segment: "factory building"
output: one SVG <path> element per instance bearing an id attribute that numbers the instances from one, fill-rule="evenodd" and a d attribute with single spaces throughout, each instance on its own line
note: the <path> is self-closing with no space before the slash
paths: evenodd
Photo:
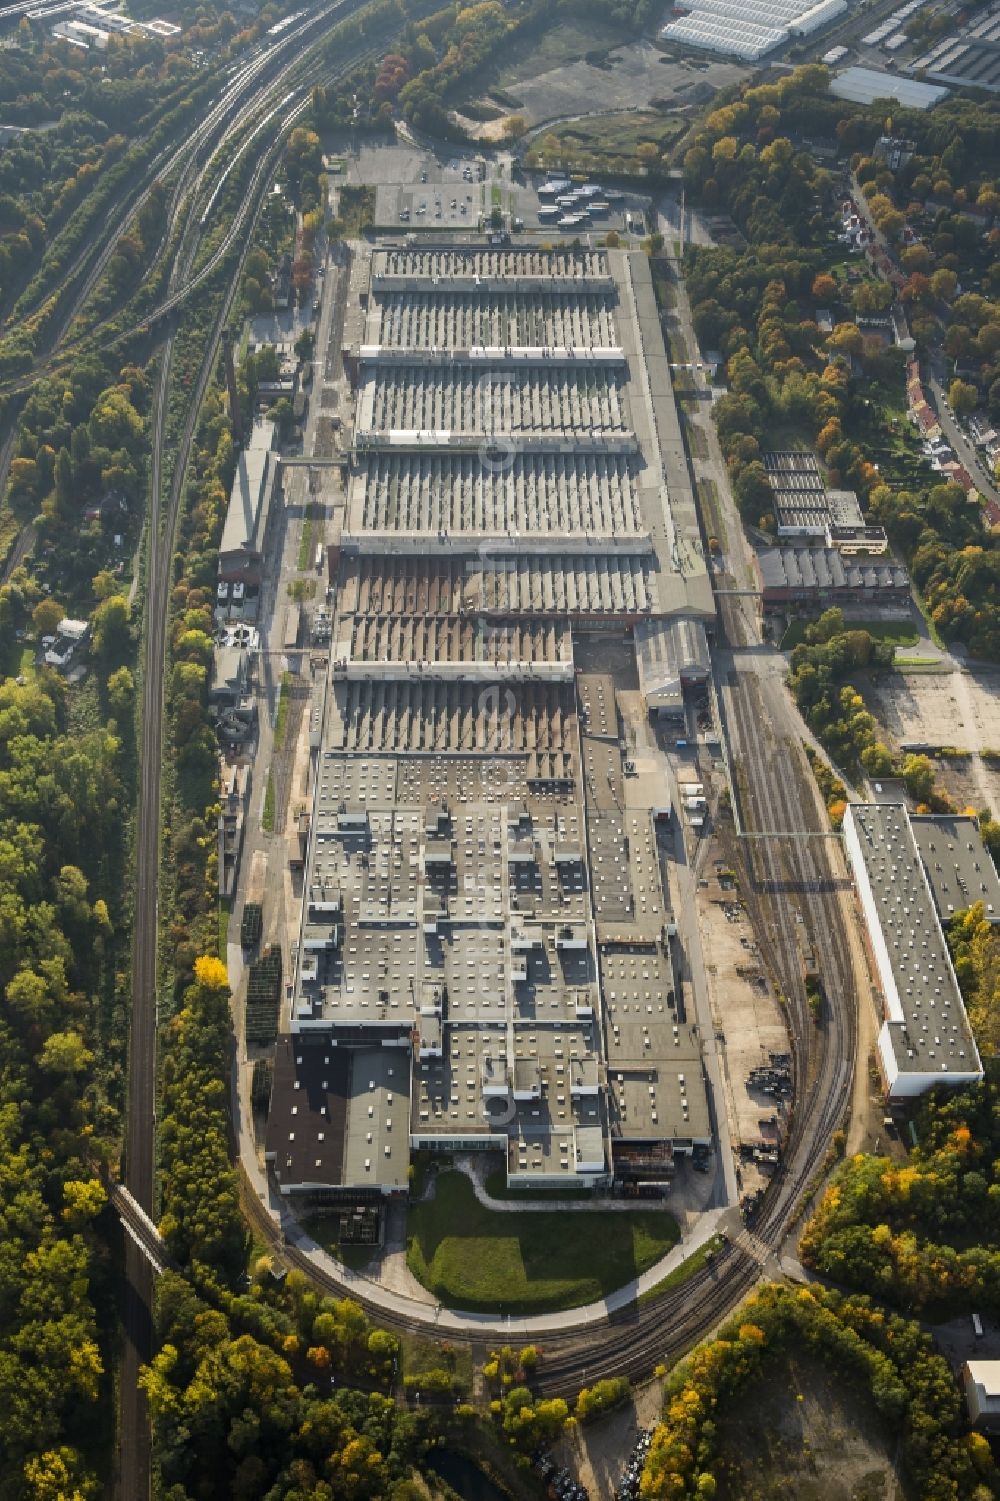
<path id="1" fill-rule="evenodd" d="M 643 621 L 635 627 L 635 643 L 640 689 L 648 711 L 655 716 L 670 716 L 682 714 L 684 709 L 684 688 L 705 682 L 709 676 L 711 664 L 707 638 L 703 624 L 698 620 L 682 619 L 671 621 Z"/>
<path id="2" fill-rule="evenodd" d="M 980 1081 L 984 1074 L 939 917 L 939 903 L 906 808 L 900 804 L 849 804 L 842 827 L 856 893 L 863 915 L 873 967 L 881 997 L 884 1019 L 878 1038 L 877 1061 L 889 1100 L 915 1098 L 938 1084 L 959 1085 Z M 925 854 L 934 855 L 927 845 L 938 842 L 923 834 Z"/>
<path id="3" fill-rule="evenodd" d="M 633 642 L 664 692 L 678 693 L 706 672 L 714 606 L 647 258 L 612 249 L 566 250 L 468 246 L 380 248 L 354 265 L 344 340 L 356 396 L 352 453 L 331 544 L 338 559 L 329 680 L 312 716 L 313 771 L 297 964 L 274 1083 L 265 1150 L 281 1192 L 331 1198 L 400 1192 L 410 1150 L 500 1153 L 511 1186 L 559 1187 L 669 1180 L 674 1158 L 712 1140 L 699 1041 L 676 1004 L 671 915 L 657 857 L 655 816 L 667 793 L 625 773 L 615 678 L 578 668 L 578 641 Z"/>
<path id="4" fill-rule="evenodd" d="M 967 1361 L 962 1368 L 962 1382 L 969 1420 L 973 1427 L 991 1435 L 1000 1435 L 1000 1360 L 984 1360 Z"/>
<path id="5" fill-rule="evenodd" d="M 258 420 L 254 426 L 249 443 L 240 453 L 232 486 L 219 550 L 217 604 L 245 618 L 250 614 L 246 607 L 250 599 L 255 599 L 261 582 L 264 557 L 264 541 L 277 480 L 278 466 L 277 455 L 273 451 L 273 423 Z"/>
<path id="6" fill-rule="evenodd" d="M 790 606 L 800 611 L 817 612 L 834 605 L 906 606 L 910 600 L 910 582 L 906 568 L 891 558 L 855 555 L 830 547 L 788 544 L 781 546 L 759 548 L 755 554 L 754 564 L 765 612 L 787 610 Z"/>

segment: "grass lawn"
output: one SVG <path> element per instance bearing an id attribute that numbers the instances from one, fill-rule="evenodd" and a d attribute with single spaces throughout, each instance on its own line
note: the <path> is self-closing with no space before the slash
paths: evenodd
<path id="1" fill-rule="evenodd" d="M 642 143 L 654 143 L 661 154 L 668 151 L 684 132 L 688 123 L 684 118 L 650 111 L 629 111 L 604 115 L 597 115 L 559 125 L 544 131 L 532 141 L 525 159 L 529 167 L 553 166 L 558 163 L 581 170 L 600 172 L 615 163 L 617 167 L 642 165 L 636 151 Z"/>
<path id="2" fill-rule="evenodd" d="M 446 1369 L 461 1382 L 463 1389 L 467 1392 L 471 1390 L 473 1375 L 472 1348 L 469 1344 L 452 1343 L 446 1339 L 437 1339 L 430 1335 L 419 1333 L 404 1333 L 400 1335 L 402 1374 L 411 1376 L 435 1369 Z"/>
<path id="3" fill-rule="evenodd" d="M 435 1198 L 409 1208 L 407 1262 L 411 1272 L 447 1306 L 513 1314 L 527 1314 L 578 1306 L 602 1298 L 643 1272 L 669 1251 L 680 1236 L 675 1220 L 664 1211 L 581 1213 L 578 1225 L 568 1212 L 512 1213 L 486 1210 L 477 1202 L 470 1181 L 461 1173 L 449 1172 L 439 1175 Z"/>
<path id="4" fill-rule="evenodd" d="M 312 561 L 314 509 L 313 503 L 307 505 L 300 541 L 297 558 L 297 567 L 300 572 L 305 571 L 310 565 Z"/>
<path id="5" fill-rule="evenodd" d="M 845 630 L 866 630 L 877 640 L 890 641 L 896 645 L 904 647 L 916 645 L 920 636 L 909 621 L 876 621 L 847 619 L 845 623 Z M 804 641 L 806 627 L 813 622 L 800 618 L 792 621 L 783 635 L 780 647 L 782 651 L 788 651 Z"/>
<path id="6" fill-rule="evenodd" d="M 269 771 L 262 814 L 262 827 L 265 832 L 273 832 L 275 817 L 275 802 L 276 794 L 273 771 Z"/>
<path id="7" fill-rule="evenodd" d="M 693 1253 L 651 1288 L 638 1297 L 637 1304 L 641 1307 L 658 1298 L 672 1288 L 681 1284 L 701 1269 L 705 1265 L 709 1251 L 718 1252 L 724 1244 L 723 1237 L 716 1235 Z"/>
<path id="8" fill-rule="evenodd" d="M 228 941 L 228 929 L 232 906 L 229 898 L 220 898 L 218 912 L 218 947 L 219 957 L 225 962 L 227 957 Z"/>
<path id="9" fill-rule="evenodd" d="M 290 701 L 290 697 L 293 681 L 293 674 L 287 671 L 282 674 L 273 741 L 275 751 L 279 751 L 283 746 L 286 732 Z"/>

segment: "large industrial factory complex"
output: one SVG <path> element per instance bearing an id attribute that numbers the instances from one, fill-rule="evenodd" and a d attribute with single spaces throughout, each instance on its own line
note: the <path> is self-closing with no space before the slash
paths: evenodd
<path id="1" fill-rule="evenodd" d="M 283 1194 L 374 1196 L 405 1191 L 411 1150 L 501 1152 L 511 1186 L 667 1183 L 675 1155 L 708 1146 L 713 1136 L 699 1041 L 674 976 L 674 927 L 659 840 L 672 814 L 662 781 L 630 763 L 613 672 L 599 669 L 602 639 L 631 654 L 633 679 L 653 720 L 683 712 L 685 688 L 706 679 L 714 609 L 647 257 L 624 251 L 442 246 L 375 249 L 355 264 L 344 344 L 356 402 L 349 465 L 330 555 L 338 595 L 329 670 L 315 688 L 312 779 L 297 963 L 276 1060 L 265 1152 Z"/>

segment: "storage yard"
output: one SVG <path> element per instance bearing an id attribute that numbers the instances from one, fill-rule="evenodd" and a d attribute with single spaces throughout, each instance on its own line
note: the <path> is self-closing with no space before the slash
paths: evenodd
<path id="1" fill-rule="evenodd" d="M 676 977 L 674 927 L 659 828 L 673 816 L 665 780 L 636 775 L 625 748 L 621 694 L 626 690 L 656 716 L 684 714 L 684 685 L 704 679 L 714 609 L 646 256 L 624 251 L 446 247 L 376 249 L 355 267 L 343 358 L 355 394 L 352 456 L 331 547 L 336 593 L 330 664 L 314 705 L 301 926 L 267 1129 L 266 1155 L 283 1194 L 364 1199 L 404 1191 L 410 1150 L 501 1153 L 510 1186 L 668 1188 L 677 1156 L 707 1153 L 714 1137 L 699 1040 Z M 625 647 L 631 665 L 624 676 L 593 668 Z M 646 675 L 634 661 L 641 626 Z"/>

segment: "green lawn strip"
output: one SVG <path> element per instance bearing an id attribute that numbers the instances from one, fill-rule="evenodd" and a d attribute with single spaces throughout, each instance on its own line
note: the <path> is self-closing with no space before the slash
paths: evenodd
<path id="1" fill-rule="evenodd" d="M 218 950 L 220 958 L 225 961 L 227 956 L 228 942 L 228 929 L 232 906 L 229 898 L 221 898 L 218 907 Z"/>
<path id="2" fill-rule="evenodd" d="M 929 634 L 934 644 L 943 651 L 948 650 L 931 616 L 931 612 L 919 595 L 915 593 L 916 603 L 927 625 Z"/>
<path id="3" fill-rule="evenodd" d="M 278 752 L 282 749 L 286 732 L 290 701 L 290 692 L 293 680 L 293 673 L 286 671 L 282 675 L 279 693 L 279 698 L 273 740 L 274 751 Z"/>
<path id="4" fill-rule="evenodd" d="M 313 508 L 311 504 L 307 507 L 298 552 L 297 567 L 300 572 L 305 570 L 310 566 L 312 558 L 313 532 Z"/>
<path id="5" fill-rule="evenodd" d="M 566 1211 L 519 1213 L 488 1210 L 478 1203 L 469 1180 L 458 1172 L 439 1174 L 434 1200 L 409 1207 L 407 1261 L 410 1271 L 446 1305 L 516 1315 L 574 1307 L 604 1298 L 655 1264 L 679 1239 L 679 1229 L 666 1211 L 588 1212 L 575 1221 Z"/>
<path id="6" fill-rule="evenodd" d="M 856 630 L 866 630 L 874 639 L 894 642 L 898 647 L 915 646 L 920 639 L 919 634 L 909 621 L 848 620 L 843 628 L 847 631 Z M 782 638 L 780 650 L 789 651 L 804 641 L 806 628 L 813 622 L 799 618 L 792 621 L 786 630 Z"/>
<path id="7" fill-rule="evenodd" d="M 438 1339 L 431 1335 L 419 1333 L 404 1333 L 400 1336 L 402 1374 L 412 1376 L 431 1370 L 448 1370 L 466 1392 L 471 1390 L 473 1378 L 472 1347 L 463 1343 L 453 1344 L 446 1339 Z"/>
<path id="8" fill-rule="evenodd" d="M 683 1283 L 705 1266 L 709 1252 L 718 1252 L 724 1244 L 723 1237 L 716 1235 L 700 1247 L 657 1283 L 638 1297 L 637 1306 L 641 1307 L 658 1298 L 671 1289 Z"/>
<path id="9" fill-rule="evenodd" d="M 727 532 L 722 520 L 719 502 L 718 488 L 715 481 L 711 479 L 699 477 L 696 481 L 696 490 L 704 524 L 709 535 L 714 536 L 722 547 L 726 546 Z"/>
<path id="10" fill-rule="evenodd" d="M 265 832 L 273 832 L 275 819 L 275 796 L 276 798 L 273 770 L 269 770 L 262 817 L 262 827 Z"/>

